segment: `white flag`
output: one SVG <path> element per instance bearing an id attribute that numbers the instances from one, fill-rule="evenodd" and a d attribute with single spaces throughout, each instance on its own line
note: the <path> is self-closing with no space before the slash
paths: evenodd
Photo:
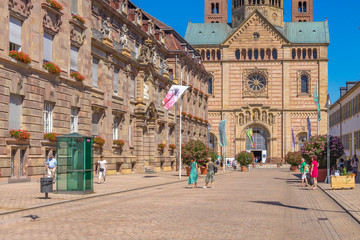
<path id="1" fill-rule="evenodd" d="M 162 102 L 166 110 L 169 110 L 179 99 L 188 87 L 189 86 L 173 85 L 172 85 L 164 100 Z"/>

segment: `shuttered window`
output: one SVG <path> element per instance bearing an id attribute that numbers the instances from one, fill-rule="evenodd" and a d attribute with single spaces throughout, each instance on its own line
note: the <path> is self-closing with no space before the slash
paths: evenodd
<path id="1" fill-rule="evenodd" d="M 70 70 L 73 71 L 78 71 L 78 54 L 79 48 L 74 46 L 71 46 L 70 59 L 71 57 L 70 64 Z"/>
<path id="2" fill-rule="evenodd" d="M 47 33 L 44 33 L 43 44 L 43 58 L 44 62 L 52 62 L 53 45 L 53 36 Z"/>
<path id="3" fill-rule="evenodd" d="M 98 87 L 98 68 L 99 60 L 95 58 L 93 58 L 92 67 L 92 84 L 94 87 Z"/>
<path id="4" fill-rule="evenodd" d="M 72 0 L 72 4 L 71 11 L 73 14 L 78 14 L 78 0 Z"/>
<path id="5" fill-rule="evenodd" d="M 53 132 L 53 112 L 54 104 L 49 102 L 44 102 L 44 107 L 43 111 L 44 117 L 44 133 L 49 133 Z"/>
<path id="6" fill-rule="evenodd" d="M 114 93 L 118 94 L 116 93 L 118 93 L 118 77 L 119 69 L 115 68 L 114 71 Z"/>
<path id="7" fill-rule="evenodd" d="M 22 98 L 20 95 L 10 94 L 9 114 L 9 130 L 14 129 L 21 129 L 21 124 L 22 106 Z"/>
<path id="8" fill-rule="evenodd" d="M 70 120 L 71 120 L 70 124 L 71 124 L 70 128 L 70 132 L 73 133 L 75 132 L 76 134 L 78 131 L 78 118 L 79 108 L 72 107 L 71 110 L 71 116 Z"/>
<path id="9" fill-rule="evenodd" d="M 12 50 L 19 51 L 21 50 L 21 45 L 22 33 L 21 35 L 22 29 L 22 21 L 18 19 L 11 16 L 10 15 L 9 28 L 9 43 L 10 47 L 9 50 L 12 51 Z"/>

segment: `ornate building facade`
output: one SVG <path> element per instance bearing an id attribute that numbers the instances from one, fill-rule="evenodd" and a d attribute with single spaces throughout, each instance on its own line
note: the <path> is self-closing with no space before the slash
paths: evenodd
<path id="1" fill-rule="evenodd" d="M 176 169 L 177 149 L 170 148 L 170 144 L 178 145 L 180 111 L 178 105 L 168 112 L 163 108 L 161 103 L 170 87 L 181 82 L 197 86 L 197 91 L 193 90 L 186 93 L 184 106 L 188 113 L 192 112 L 198 116 L 199 120 L 184 118 L 184 142 L 194 138 L 208 142 L 208 128 L 205 120 L 207 115 L 207 94 L 203 93 L 207 87 L 210 74 L 206 72 L 201 62 L 200 55 L 174 30 L 145 12 L 127 0 L 58 0 L 59 5 L 51 5 L 49 1 L 19 0 L 7 0 L 0 3 L 1 12 L 0 23 L 2 31 L 0 46 L 0 169 L 3 176 L 15 181 L 29 180 L 31 176 L 44 174 L 45 160 L 49 155 L 56 154 L 56 143 L 51 140 L 51 134 L 67 134 L 73 132 L 89 136 L 100 137 L 105 140 L 105 144 L 94 144 L 94 162 L 103 154 L 108 162 L 109 174 L 154 171 L 170 171 Z M 17 139 L 9 134 L 12 129 L 25 131 L 31 134 L 30 138 Z M 9 54 L 13 50 L 12 54 L 23 52 L 32 57 L 30 62 Z"/>
<path id="2" fill-rule="evenodd" d="M 229 141 L 226 150 L 226 157 L 233 157 L 237 153 L 244 150 L 251 151 L 264 160 L 275 162 L 281 160 L 287 152 L 294 150 L 292 146 L 291 128 L 293 128 L 296 141 L 296 150 L 301 146 L 301 142 L 306 139 L 307 131 L 307 117 L 311 118 L 312 134 L 326 134 L 327 116 L 325 106 L 328 87 L 328 56 L 329 34 L 328 21 L 312 22 L 313 17 L 312 0 L 302 1 L 293 0 L 293 22 L 284 22 L 283 0 L 232 0 L 232 23 L 188 23 L 185 39 L 194 46 L 201 55 L 205 68 L 213 75 L 209 82 L 209 92 L 211 96 L 209 102 L 209 117 L 213 131 L 211 139 L 218 139 L 218 125 L 221 120 L 227 119 L 226 132 Z M 317 85 L 321 108 L 321 122 L 317 124 L 317 113 L 313 97 Z M 245 133 L 248 128 L 253 128 L 255 147 L 251 145 Z M 219 0 L 220 5 L 228 0 Z"/>

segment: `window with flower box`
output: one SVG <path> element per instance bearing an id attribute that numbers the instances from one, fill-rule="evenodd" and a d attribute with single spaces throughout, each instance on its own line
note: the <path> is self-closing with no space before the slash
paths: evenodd
<path id="1" fill-rule="evenodd" d="M 78 120 L 79 108 L 73 107 L 71 109 L 70 124 L 71 124 L 70 128 L 70 132 L 73 133 L 77 133 L 78 131 Z"/>
<path id="2" fill-rule="evenodd" d="M 53 112 L 54 104 L 50 102 L 44 102 L 43 116 L 44 124 L 44 133 L 48 133 L 53 132 Z"/>
<path id="3" fill-rule="evenodd" d="M 9 114 L 9 130 L 14 129 L 21 129 L 22 121 L 21 122 L 22 110 L 22 104 L 23 100 L 22 96 L 14 94 L 10 94 Z"/>
<path id="4" fill-rule="evenodd" d="M 119 120 L 118 118 L 114 116 L 113 123 L 113 140 L 118 140 L 119 138 L 118 132 L 119 128 L 118 130 L 119 126 Z"/>
<path id="5" fill-rule="evenodd" d="M 72 0 L 71 11 L 72 14 L 78 14 L 78 0 Z"/>
<path id="6" fill-rule="evenodd" d="M 78 69 L 78 56 L 79 48 L 75 46 L 71 45 L 70 56 L 70 71 L 72 72 L 76 71 L 77 73 Z"/>
<path id="7" fill-rule="evenodd" d="M 119 70 L 118 68 L 114 68 L 114 77 L 113 81 L 114 93 L 117 94 L 118 92 L 118 76 Z"/>
<path id="8" fill-rule="evenodd" d="M 9 51 L 21 51 L 22 33 L 22 21 L 12 16 L 10 16 L 9 27 Z"/>
<path id="9" fill-rule="evenodd" d="M 45 32 L 44 31 L 43 42 L 43 63 L 47 62 L 51 62 L 54 60 L 52 59 L 53 53 L 53 36 Z"/>

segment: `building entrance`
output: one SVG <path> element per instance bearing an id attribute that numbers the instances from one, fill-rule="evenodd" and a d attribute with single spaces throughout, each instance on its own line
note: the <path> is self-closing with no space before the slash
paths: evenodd
<path id="1" fill-rule="evenodd" d="M 254 127 L 253 130 L 253 143 L 255 144 L 252 144 L 248 136 L 246 136 L 246 149 L 248 152 L 252 152 L 254 155 L 256 163 L 261 161 L 264 162 L 266 161 L 267 153 L 267 134 L 262 128 L 258 127 Z"/>
<path id="2" fill-rule="evenodd" d="M 262 159 L 262 151 L 252 151 L 252 152 L 254 155 L 254 161 L 257 163 L 261 161 Z"/>

